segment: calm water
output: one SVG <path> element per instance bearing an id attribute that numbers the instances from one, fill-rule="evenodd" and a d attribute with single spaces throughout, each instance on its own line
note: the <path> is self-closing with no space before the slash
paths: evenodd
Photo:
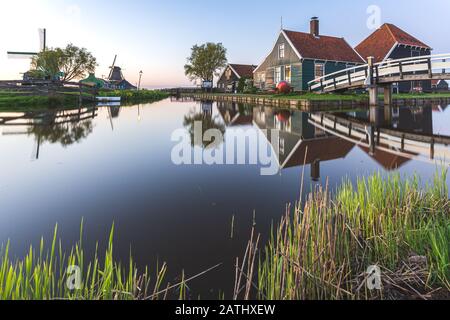
<path id="1" fill-rule="evenodd" d="M 450 150 L 448 146 L 435 144 L 434 156 L 438 161 L 431 160 L 431 148 L 425 145 L 403 149 L 392 145 L 397 133 L 411 132 L 417 136 L 450 135 L 450 107 L 438 106 L 393 109 L 386 112 L 380 109 L 320 116 L 297 112 L 237 104 L 166 100 L 158 103 L 122 108 L 112 107 L 27 115 L 25 119 L 11 119 L 22 114 L 0 113 L 0 119 L 7 119 L 6 125 L 0 120 L 0 242 L 11 240 L 12 255 L 22 257 L 31 243 L 37 245 L 42 235 L 50 241 L 56 222 L 66 247 L 78 240 L 80 222 L 84 219 L 86 248 L 91 251 L 98 240 L 103 248 L 113 221 L 116 227 L 115 248 L 117 257 L 126 261 L 131 251 L 139 265 L 155 266 L 157 260 L 167 262 L 170 271 L 169 279 L 172 283 L 184 268 L 187 275 L 193 275 L 222 262 L 222 267 L 190 285 L 192 297 L 217 298 L 220 290 L 229 292 L 234 284 L 234 261 L 237 256 L 242 256 L 255 214 L 258 231 L 267 237 L 272 222 L 278 222 L 287 204 L 299 199 L 303 162 L 308 164 L 304 167 L 306 188 L 327 181 L 333 188 L 345 177 L 352 179 L 377 171 L 382 172 L 418 173 L 425 182 L 433 177 L 437 162 L 446 164 L 446 156 Z M 280 128 L 280 155 L 275 159 L 282 168 L 281 173 L 273 176 L 260 176 L 260 165 L 220 166 L 176 166 L 171 160 L 171 152 L 176 143 L 170 140 L 175 129 L 190 129 L 189 119 L 198 118 L 224 132 L 226 137 L 235 130 L 255 128 L 259 130 Z M 358 130 L 361 126 L 370 131 L 380 127 L 392 130 L 394 138 L 381 134 L 378 148 L 373 150 Z M 352 132 L 345 139 L 345 125 L 349 121 L 354 124 Z M 235 215 L 235 236 L 230 240 L 231 220 Z M 339 120 L 335 131 L 333 125 L 334 117 Z"/>

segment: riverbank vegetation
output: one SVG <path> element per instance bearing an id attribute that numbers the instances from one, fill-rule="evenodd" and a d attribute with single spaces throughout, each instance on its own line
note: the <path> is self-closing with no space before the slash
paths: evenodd
<path id="1" fill-rule="evenodd" d="M 432 183 L 422 189 L 420 178 L 401 179 L 399 175 L 382 176 L 378 174 L 358 180 L 355 185 L 345 180 L 332 194 L 326 187 L 315 189 L 302 204 L 289 209 L 273 232 L 268 242 L 262 245 L 254 229 L 243 259 L 237 260 L 234 299 L 248 299 L 252 298 L 276 300 L 315 299 L 421 299 L 450 298 L 450 202 L 448 196 L 447 171 L 437 175 Z M 88 259 L 83 248 L 81 231 L 80 241 L 68 252 L 63 251 L 61 241 L 57 240 L 57 229 L 49 248 L 42 240 L 38 250 L 31 247 L 24 259 L 11 259 L 8 244 L 2 249 L 0 256 L 0 299 L 61 299 L 114 300 L 186 298 L 187 283 L 218 267 L 214 267 L 191 278 L 182 276 L 180 282 L 174 285 L 165 284 L 166 265 L 159 266 L 151 273 L 150 268 L 138 269 L 131 257 L 125 265 L 118 263 L 113 254 L 113 227 L 106 250 L 102 255 L 97 251 L 93 259 Z M 367 280 L 373 280 L 367 272 L 370 266 L 376 266 L 381 272 L 380 289 L 370 290 Z M 72 266 L 79 266 L 80 283 L 78 289 L 70 290 L 70 286 L 76 284 Z"/>
<path id="2" fill-rule="evenodd" d="M 19 108 L 22 110 L 34 109 L 37 107 L 61 107 L 69 105 L 74 106 L 79 100 L 79 96 L 72 94 L 68 94 L 52 96 L 37 95 L 33 95 L 30 93 L 25 92 L 5 91 L 0 91 L 0 110 L 11 110 Z"/>
<path id="3" fill-rule="evenodd" d="M 143 89 L 138 91 L 136 90 L 123 90 L 105 91 L 101 91 L 98 95 L 105 97 L 121 97 L 122 102 L 127 103 L 141 103 L 152 102 L 162 100 L 168 98 L 169 94 L 161 91 L 155 90 L 147 90 Z"/>
<path id="4" fill-rule="evenodd" d="M 401 181 L 399 174 L 384 178 L 380 175 L 360 179 L 355 186 L 348 182 L 343 183 L 332 197 L 327 189 L 319 188 L 309 196 L 304 206 L 296 205 L 291 214 L 290 209 L 273 233 L 269 242 L 264 248 L 258 265 L 256 245 L 254 239 L 249 244 L 243 266 L 238 270 L 246 270 L 245 279 L 255 279 L 254 283 L 247 283 L 243 297 L 251 297 L 252 292 L 261 299 L 291 300 L 304 299 L 417 299 L 450 298 L 450 204 L 445 174 L 436 175 L 434 182 L 422 190 L 418 177 Z M 381 290 L 369 290 L 367 283 L 375 279 L 367 273 L 369 266 L 377 266 L 381 272 Z"/>
<path id="5" fill-rule="evenodd" d="M 124 266 L 115 260 L 113 254 L 113 240 L 114 228 L 113 226 L 106 251 L 101 256 L 97 249 L 93 259 L 87 262 L 81 239 L 69 252 L 63 252 L 61 241 L 57 241 L 57 227 L 50 246 L 46 246 L 42 239 L 38 249 L 31 247 L 26 257 L 22 259 L 12 260 L 9 251 L 9 244 L 2 248 L 0 270 L 0 299 L 5 300 L 105 300 L 162 299 L 168 291 L 161 288 L 167 268 L 165 264 L 155 269 L 155 273 L 151 275 L 149 269 L 138 270 L 132 259 L 128 260 L 128 265 Z"/>
<path id="6" fill-rule="evenodd" d="M 282 100 L 296 100 L 319 101 L 355 101 L 359 102 L 364 101 L 368 101 L 369 97 L 367 93 L 344 93 L 340 94 L 336 93 L 319 94 L 315 93 L 307 93 L 277 94 L 264 93 L 242 94 L 209 93 L 208 96 L 212 95 L 219 97 L 228 96 L 243 97 L 267 99 Z M 450 93 L 443 92 L 441 93 L 416 93 L 394 94 L 392 99 L 450 99 Z M 383 94 L 378 97 L 383 100 Z"/>

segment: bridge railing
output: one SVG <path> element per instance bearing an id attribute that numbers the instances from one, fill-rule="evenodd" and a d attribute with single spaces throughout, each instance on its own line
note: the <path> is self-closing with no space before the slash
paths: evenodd
<path id="1" fill-rule="evenodd" d="M 450 54 L 435 55 L 415 57 L 393 60 L 389 60 L 379 63 L 374 64 L 372 72 L 370 73 L 370 68 L 368 64 L 358 66 L 338 71 L 324 76 L 309 82 L 309 91 L 319 91 L 328 92 L 342 89 L 346 89 L 358 87 L 365 87 L 368 82 L 367 80 L 370 74 L 372 74 L 373 78 L 369 83 L 397 82 L 406 81 L 410 81 L 411 76 L 417 76 L 421 79 L 433 79 L 434 76 L 441 76 L 448 75 L 450 78 Z"/>

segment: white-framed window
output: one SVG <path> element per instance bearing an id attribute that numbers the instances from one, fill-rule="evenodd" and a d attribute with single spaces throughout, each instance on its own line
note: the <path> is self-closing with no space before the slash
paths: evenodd
<path id="1" fill-rule="evenodd" d="M 292 77 L 292 70 L 291 66 L 286 66 L 285 69 L 285 81 L 288 81 L 286 82 L 291 83 Z"/>
<path id="2" fill-rule="evenodd" d="M 276 67 L 274 70 L 274 80 L 275 84 L 278 84 L 281 80 L 281 67 Z"/>
<path id="3" fill-rule="evenodd" d="M 279 45 L 279 57 L 280 59 L 285 58 L 285 44 L 283 43 Z"/>
<path id="4" fill-rule="evenodd" d="M 323 63 L 315 63 L 314 71 L 315 77 L 315 79 L 323 77 L 325 74 L 325 64 Z"/>

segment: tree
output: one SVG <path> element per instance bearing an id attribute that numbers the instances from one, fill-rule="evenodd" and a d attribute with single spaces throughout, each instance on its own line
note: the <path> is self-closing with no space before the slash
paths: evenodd
<path id="1" fill-rule="evenodd" d="M 200 46 L 196 45 L 192 47 L 191 56 L 187 59 L 189 63 L 185 65 L 185 74 L 193 81 L 199 79 L 203 81 L 213 81 L 214 75 L 218 76 L 220 69 L 225 67 L 227 63 L 226 53 L 227 51 L 221 43 L 207 43 Z"/>
<path id="2" fill-rule="evenodd" d="M 55 79 L 60 74 L 62 75 L 61 80 L 64 81 L 70 81 L 76 79 L 80 79 L 95 71 L 97 64 L 96 58 L 84 48 L 79 48 L 70 43 L 66 48 L 63 49 L 59 48 L 43 51 L 33 58 L 32 63 L 32 69 L 43 72 L 48 78 Z"/>

